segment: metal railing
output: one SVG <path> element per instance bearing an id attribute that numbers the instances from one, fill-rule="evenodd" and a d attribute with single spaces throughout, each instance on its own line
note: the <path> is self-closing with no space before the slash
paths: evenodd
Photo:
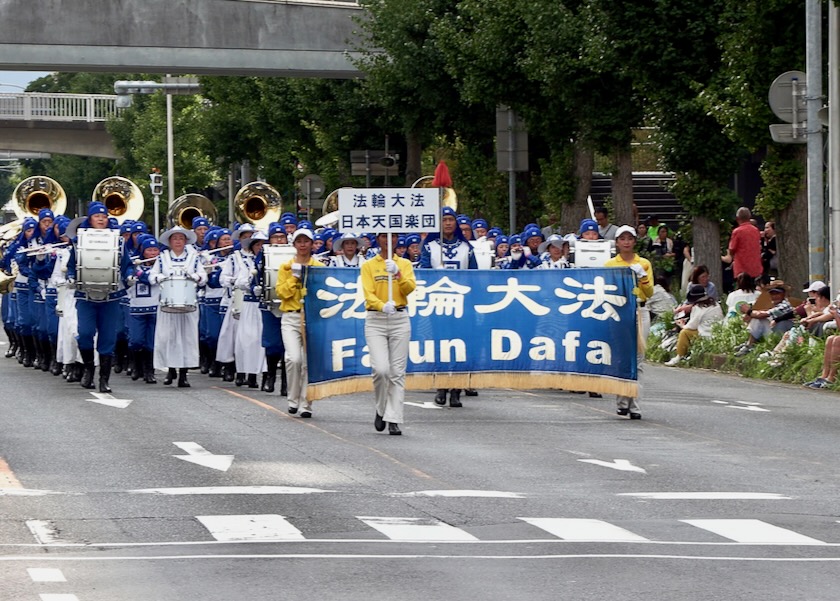
<path id="1" fill-rule="evenodd" d="M 117 115 L 120 110 L 115 106 L 117 95 L 42 93 L 0 93 L 0 120 L 43 121 L 82 122 L 104 122 Z"/>

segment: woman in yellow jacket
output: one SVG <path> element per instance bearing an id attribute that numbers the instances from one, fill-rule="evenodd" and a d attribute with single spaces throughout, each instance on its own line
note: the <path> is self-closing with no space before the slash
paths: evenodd
<path id="1" fill-rule="evenodd" d="M 303 299 L 306 295 L 306 285 L 309 268 L 323 267 L 323 263 L 312 257 L 313 233 L 307 229 L 299 229 L 292 234 L 291 240 L 296 250 L 296 256 L 288 263 L 281 266 L 278 273 L 278 280 L 275 288 L 277 296 L 281 300 L 280 309 L 282 313 L 281 326 L 281 333 L 285 350 L 285 364 L 287 373 L 288 413 L 297 414 L 302 418 L 312 418 L 312 403 L 306 399 L 308 379 L 305 340 L 305 329 L 303 307 Z"/>
<path id="2" fill-rule="evenodd" d="M 387 425 L 390 435 L 401 435 L 399 424 L 403 423 L 403 405 L 405 393 L 405 378 L 411 331 L 410 318 L 407 310 L 408 296 L 416 289 L 416 282 L 411 261 L 395 255 L 389 259 L 385 259 L 389 248 L 396 249 L 398 237 L 396 233 L 390 234 L 390 246 L 387 233 L 379 233 L 377 238 L 381 253 L 365 262 L 361 268 L 361 278 L 366 304 L 365 334 L 369 352 L 375 395 L 375 430 L 382 432 Z"/>

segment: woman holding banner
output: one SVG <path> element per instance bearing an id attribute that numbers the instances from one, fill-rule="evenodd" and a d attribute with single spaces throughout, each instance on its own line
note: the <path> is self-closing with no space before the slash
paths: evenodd
<path id="1" fill-rule="evenodd" d="M 416 289 L 416 282 L 411 262 L 394 253 L 398 240 L 398 234 L 381 232 L 377 236 L 377 243 L 384 251 L 361 265 L 361 278 L 366 304 L 365 335 L 369 351 L 375 395 L 375 430 L 382 432 L 388 425 L 389 435 L 402 435 L 398 424 L 403 423 L 403 404 L 405 393 L 405 378 L 411 330 L 410 320 L 407 309 L 407 297 Z M 390 260 L 382 258 L 385 253 L 391 254 Z"/>

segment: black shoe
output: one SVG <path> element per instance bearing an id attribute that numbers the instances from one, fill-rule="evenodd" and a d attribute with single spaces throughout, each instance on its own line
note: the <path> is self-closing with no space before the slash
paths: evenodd
<path id="1" fill-rule="evenodd" d="M 399 427 L 396 423 L 389 422 L 388 425 L 389 435 L 401 435 L 402 433 Z"/>
<path id="2" fill-rule="evenodd" d="M 79 363 L 75 363 L 69 366 L 66 382 L 71 383 L 80 382 L 83 371 L 83 364 Z"/>
<path id="3" fill-rule="evenodd" d="M 312 415 L 311 411 L 305 410 L 300 413 L 300 418 L 310 418 L 313 416 Z"/>
<path id="4" fill-rule="evenodd" d="M 589 392 L 589 397 L 592 398 L 603 398 L 601 394 L 599 393 L 593 392 Z"/>
<path id="5" fill-rule="evenodd" d="M 171 385 L 173 381 L 177 378 L 177 372 L 175 368 L 169 368 L 166 376 L 163 382 L 164 385 Z"/>
<path id="6" fill-rule="evenodd" d="M 235 377 L 235 366 L 231 363 L 223 364 L 223 382 L 233 382 Z"/>
<path id="7" fill-rule="evenodd" d="M 447 389 L 438 389 L 437 393 L 435 397 L 435 404 L 442 406 L 446 405 L 446 399 Z"/>
<path id="8" fill-rule="evenodd" d="M 130 362 L 133 364 L 131 372 L 131 377 L 132 381 L 136 381 L 144 377 L 145 369 L 143 363 L 145 353 L 142 349 L 130 350 L 131 357 Z"/>
<path id="9" fill-rule="evenodd" d="M 187 374 L 188 370 L 185 368 L 180 368 L 179 371 L 178 381 L 177 386 L 180 388 L 184 388 L 191 387 L 189 382 L 187 378 Z"/>
<path id="10" fill-rule="evenodd" d="M 109 381 L 115 356 L 111 355 L 100 355 L 99 384 L 99 393 L 111 393 L 112 391 L 109 385 Z"/>
<path id="11" fill-rule="evenodd" d="M 83 371 L 80 380 L 80 386 L 86 389 L 95 389 L 93 382 L 95 368 L 94 359 L 94 349 L 84 350 L 80 349 L 80 353 L 83 359 L 84 366 L 83 367 Z"/>
<path id="12" fill-rule="evenodd" d="M 222 367 L 220 363 L 214 360 L 211 365 L 208 373 L 208 377 L 213 378 L 218 378 L 222 376 Z"/>
<path id="13" fill-rule="evenodd" d="M 375 418 L 374 425 L 377 432 L 381 432 L 385 430 L 386 424 L 381 416 L 377 412 Z"/>
<path id="14" fill-rule="evenodd" d="M 618 408 L 616 411 L 617 415 L 623 416 L 627 416 L 629 412 L 629 409 L 625 408 Z"/>
<path id="15" fill-rule="evenodd" d="M 642 417 L 640 413 L 635 412 L 631 412 L 630 415 L 630 419 L 633 420 L 640 420 Z"/>
<path id="16" fill-rule="evenodd" d="M 463 406 L 460 401 L 460 397 L 461 389 L 451 389 L 449 396 L 449 401 L 450 407 L 459 408 Z"/>
<path id="17" fill-rule="evenodd" d="M 474 389 L 465 389 L 464 392 L 466 396 L 471 397 L 478 396 L 478 391 Z"/>
<path id="18" fill-rule="evenodd" d="M 257 382 L 257 375 L 255 374 L 248 374 L 247 377 L 247 384 L 248 388 L 250 388 L 254 389 L 259 388 L 259 386 Z"/>
<path id="19" fill-rule="evenodd" d="M 295 407 L 289 407 L 288 409 L 288 413 L 293 415 L 297 413 L 298 409 Z"/>
<path id="20" fill-rule="evenodd" d="M 246 379 L 245 374 L 241 372 L 237 372 L 235 378 L 235 384 L 238 388 L 246 384 Z"/>

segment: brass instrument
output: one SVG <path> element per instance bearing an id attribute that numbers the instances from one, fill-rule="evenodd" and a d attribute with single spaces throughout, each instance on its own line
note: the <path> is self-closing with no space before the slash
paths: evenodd
<path id="1" fill-rule="evenodd" d="M 186 229 L 192 229 L 192 222 L 195 217 L 204 217 L 212 224 L 216 222 L 218 218 L 218 212 L 210 199 L 200 194 L 190 193 L 176 198 L 170 206 L 167 213 L 167 220 L 170 228 L 178 225 Z"/>
<path id="2" fill-rule="evenodd" d="M 63 214 L 66 208 L 66 194 L 58 182 L 46 176 L 32 176 L 22 181 L 15 189 L 12 196 L 14 201 L 13 208 L 17 219 L 0 227 L 0 240 L 9 242 L 19 235 L 22 224 L 24 218 L 31 216 L 37 219 L 38 214 L 41 209 L 50 208 L 56 216 Z"/>
<path id="3" fill-rule="evenodd" d="M 52 253 L 55 249 L 63 247 L 69 244 L 66 242 L 60 242 L 58 243 L 53 243 L 36 246 L 27 248 L 24 252 L 27 256 L 31 255 L 48 254 Z"/>
<path id="4" fill-rule="evenodd" d="M 115 217 L 120 224 L 127 220 L 137 220 L 141 218 L 144 210 L 144 202 L 143 195 L 139 187 L 130 180 L 117 176 L 113 176 L 104 179 L 97 184 L 92 195 L 92 201 L 104 204 L 108 211 L 109 217 Z"/>
<path id="5" fill-rule="evenodd" d="M 323 205 L 322 216 L 316 220 L 314 225 L 318 227 L 335 227 L 339 221 L 338 200 L 339 190 L 338 188 L 327 195 Z"/>
<path id="6" fill-rule="evenodd" d="M 270 185 L 264 182 L 255 181 L 243 186 L 236 195 L 233 202 L 236 219 L 244 223 L 252 223 L 257 230 L 267 230 L 269 224 L 279 220 L 281 213 L 282 198 L 277 190 Z"/>
<path id="7" fill-rule="evenodd" d="M 457 212 L 458 203 L 457 196 L 453 188 L 448 187 L 444 187 L 444 192 L 441 206 L 450 207 Z M 434 187 L 433 185 L 434 176 L 422 176 L 412 184 L 411 188 L 429 188 Z"/>

